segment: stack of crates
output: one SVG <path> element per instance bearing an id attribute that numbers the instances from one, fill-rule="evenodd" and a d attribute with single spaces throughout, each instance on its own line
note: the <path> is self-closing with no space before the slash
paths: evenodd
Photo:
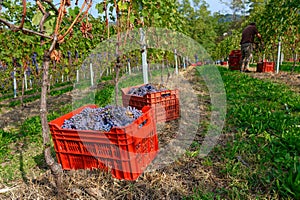
<path id="1" fill-rule="evenodd" d="M 232 50 L 229 56 L 229 69 L 232 70 L 240 70 L 241 61 L 242 53 L 241 55 L 241 50 Z"/>
<path id="2" fill-rule="evenodd" d="M 63 129 L 61 128 L 65 120 L 70 118 L 79 113 L 86 108 L 96 108 L 96 105 L 86 105 L 56 119 L 48 123 L 49 125 L 58 163 L 66 170 L 87 169 L 92 169 L 96 168 L 110 171 L 113 176 L 118 179 L 135 180 L 140 176 L 156 156 L 159 150 L 158 145 L 158 139 L 155 122 L 153 118 L 153 110 L 149 105 L 142 108 L 143 114 L 131 124 L 123 127 L 113 127 L 109 132 L 101 131 L 85 130 Z"/>
<path id="3" fill-rule="evenodd" d="M 154 110 L 154 118 L 156 123 L 165 122 L 167 122 L 179 118 L 180 114 L 179 96 L 179 92 L 178 89 L 172 90 L 166 90 L 158 92 L 151 93 L 147 93 L 147 94 L 143 96 L 131 95 L 127 93 L 133 88 L 137 88 L 143 86 L 144 84 L 136 86 L 125 88 L 122 89 L 122 102 L 124 107 L 131 106 L 136 108 L 139 109 L 143 108 L 145 106 L 151 106 Z"/>
<path id="4" fill-rule="evenodd" d="M 274 72 L 275 70 L 275 62 L 258 62 L 257 65 L 257 70 L 255 71 L 260 72 Z"/>

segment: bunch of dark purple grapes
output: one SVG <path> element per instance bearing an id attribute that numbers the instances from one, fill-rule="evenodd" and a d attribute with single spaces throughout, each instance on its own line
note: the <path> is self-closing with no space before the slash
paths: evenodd
<path id="1" fill-rule="evenodd" d="M 109 131 L 113 127 L 120 127 L 129 125 L 143 114 L 142 111 L 130 106 L 126 107 L 108 105 L 108 106 L 101 108 L 86 108 L 80 113 L 76 115 L 69 119 L 65 120 L 62 126 L 63 129 L 90 130 Z"/>
<path id="2" fill-rule="evenodd" d="M 161 86 L 157 86 L 157 87 L 152 84 L 146 84 L 142 86 L 137 88 L 131 88 L 128 93 L 130 95 L 144 96 L 145 95 L 149 93 L 160 92 L 160 91 L 164 91 L 167 89 Z"/>
<path id="3" fill-rule="evenodd" d="M 34 52 L 31 58 L 32 58 L 32 66 L 33 64 L 36 68 L 36 72 L 37 74 L 39 70 L 38 67 L 37 58 L 37 54 L 38 53 Z"/>

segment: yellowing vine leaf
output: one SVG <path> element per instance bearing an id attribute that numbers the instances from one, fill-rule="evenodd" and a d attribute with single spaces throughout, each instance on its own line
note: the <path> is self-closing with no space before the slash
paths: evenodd
<path id="1" fill-rule="evenodd" d="M 60 50 L 56 51 L 58 50 L 53 50 L 50 55 L 51 60 L 53 60 L 57 62 L 60 62 L 60 60 L 62 56 L 62 54 Z"/>

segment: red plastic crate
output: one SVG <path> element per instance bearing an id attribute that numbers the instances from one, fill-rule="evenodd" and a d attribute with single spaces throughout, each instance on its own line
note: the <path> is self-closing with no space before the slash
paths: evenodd
<path id="1" fill-rule="evenodd" d="M 230 55 L 234 55 L 232 56 L 237 55 L 241 55 L 241 53 L 242 55 L 241 50 L 232 50 L 230 53 Z"/>
<path id="2" fill-rule="evenodd" d="M 261 62 L 257 63 L 257 70 L 255 71 L 260 72 L 274 72 L 275 68 L 275 62 Z"/>
<path id="3" fill-rule="evenodd" d="M 145 106 L 150 106 L 154 108 L 155 113 L 154 118 L 157 123 L 170 121 L 179 118 L 180 114 L 179 95 L 179 91 L 178 89 L 161 91 L 162 92 L 149 93 L 143 96 L 144 97 L 133 95 L 128 95 L 129 90 L 132 88 L 137 88 L 144 85 L 144 84 L 136 86 L 125 88 L 122 89 L 122 98 L 123 106 L 131 106 L 140 109 Z"/>
<path id="4" fill-rule="evenodd" d="M 241 55 L 239 56 L 240 55 L 235 55 L 233 56 L 229 56 L 229 69 L 234 70 L 240 70 L 240 67 Z"/>
<path id="5" fill-rule="evenodd" d="M 61 117 L 49 122 L 50 129 L 58 162 L 62 165 L 62 168 L 66 170 L 81 169 L 89 169 L 98 168 L 106 170 L 110 170 L 112 174 L 115 178 L 129 180 L 136 180 L 143 172 L 156 156 L 158 152 L 158 140 L 155 123 L 153 117 L 153 110 L 149 105 L 142 108 L 143 115 L 137 119 L 130 125 L 123 127 L 113 127 L 109 132 L 88 130 L 81 130 L 61 129 L 65 119 L 68 119 L 77 114 L 87 107 L 96 108 L 96 105 L 88 105 L 80 108 Z"/>
<path id="6" fill-rule="evenodd" d="M 232 70 L 240 70 L 240 67 L 241 63 L 240 63 L 242 55 L 241 54 L 241 50 L 233 50 L 230 52 L 228 64 L 229 65 L 229 69 Z"/>

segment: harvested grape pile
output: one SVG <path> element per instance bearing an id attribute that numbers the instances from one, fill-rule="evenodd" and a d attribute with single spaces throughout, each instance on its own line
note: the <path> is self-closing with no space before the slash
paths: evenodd
<path id="1" fill-rule="evenodd" d="M 149 93 L 151 93 L 163 91 L 168 90 L 161 85 L 158 85 L 156 86 L 152 84 L 146 84 L 137 88 L 131 88 L 128 93 L 130 95 L 144 96 L 145 95 Z"/>
<path id="2" fill-rule="evenodd" d="M 86 108 L 80 113 L 75 115 L 71 118 L 65 120 L 62 126 L 63 129 L 90 130 L 109 131 L 113 127 L 120 127 L 129 125 L 143 114 L 142 111 L 130 106 L 126 107 L 116 106 L 107 105 L 107 106 L 99 108 Z"/>

